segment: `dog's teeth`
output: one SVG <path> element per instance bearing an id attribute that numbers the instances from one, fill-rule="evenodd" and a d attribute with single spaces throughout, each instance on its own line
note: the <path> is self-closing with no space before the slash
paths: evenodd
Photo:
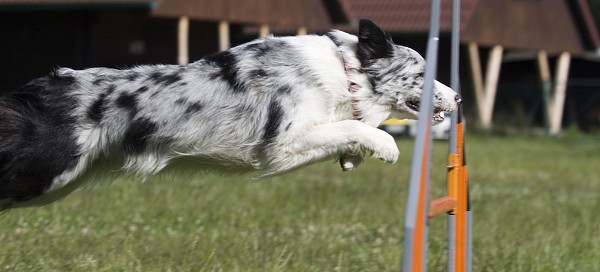
<path id="1" fill-rule="evenodd" d="M 440 114 L 439 110 L 438 112 L 434 112 L 433 117 L 434 120 L 436 121 L 440 121 L 440 122 L 444 120 L 444 117 Z"/>

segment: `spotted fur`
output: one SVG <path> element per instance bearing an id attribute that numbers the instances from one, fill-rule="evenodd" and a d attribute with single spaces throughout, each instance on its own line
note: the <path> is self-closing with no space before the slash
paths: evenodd
<path id="1" fill-rule="evenodd" d="M 331 158 L 339 159 L 343 170 L 351 170 L 358 166 L 367 152 L 389 163 L 394 163 L 399 153 L 393 137 L 375 127 L 389 117 L 416 117 L 423 78 L 424 60 L 415 50 L 393 44 L 388 36 L 369 20 L 361 20 L 358 36 L 335 30 L 323 36 L 267 37 L 206 57 L 188 65 L 151 65 L 122 70 L 99 68 L 80 70 L 61 68 L 44 77 L 32 81 L 20 89 L 2 94 L 0 98 L 0 209 L 45 205 L 65 196 L 83 184 L 95 182 L 119 172 L 133 173 L 145 178 L 164 171 L 168 165 L 183 161 L 191 169 L 219 167 L 234 172 L 257 170 L 264 176 L 283 173 L 305 165 Z M 436 82 L 435 111 L 454 111 L 459 101 L 455 92 Z"/>

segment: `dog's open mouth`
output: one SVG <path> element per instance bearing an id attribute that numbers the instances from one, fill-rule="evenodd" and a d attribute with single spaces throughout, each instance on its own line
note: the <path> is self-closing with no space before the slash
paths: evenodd
<path id="1" fill-rule="evenodd" d="M 433 111 L 433 120 L 436 122 L 442 122 L 444 119 L 443 115 L 441 114 L 442 110 L 439 108 L 434 108 Z M 406 102 L 407 107 L 416 112 L 419 112 L 420 102 L 421 101 L 419 101 L 410 100 Z"/>

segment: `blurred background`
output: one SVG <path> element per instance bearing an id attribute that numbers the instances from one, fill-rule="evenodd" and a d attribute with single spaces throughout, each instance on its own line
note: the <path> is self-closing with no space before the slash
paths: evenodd
<path id="1" fill-rule="evenodd" d="M 429 1 L 415 0 L 310 0 L 298 1 L 276 0 L 0 0 L 0 91 L 16 89 L 32 79 L 42 76 L 58 66 L 79 69 L 98 66 L 121 68 L 144 64 L 164 64 L 193 62 L 208 54 L 272 33 L 276 35 L 319 34 L 334 28 L 355 32 L 359 18 L 370 18 L 391 34 L 396 43 L 412 47 L 424 55 L 429 21 Z M 523 131 L 557 135 L 566 127 L 589 133 L 598 132 L 600 128 L 600 40 L 597 29 L 600 16 L 600 1 L 524 0 L 463 0 L 461 10 L 461 79 L 467 119 L 474 127 L 504 132 Z M 442 9 L 439 80 L 449 84 L 450 1 L 443 1 Z"/>
<path id="2" fill-rule="evenodd" d="M 403 239 L 402 225 L 414 144 L 413 139 L 397 139 L 401 155 L 393 167 L 370 158 L 356 171 L 342 174 L 337 163 L 320 163 L 285 175 L 257 181 L 248 176 L 172 173 L 141 184 L 139 177 L 126 176 L 76 192 L 61 202 L 36 209 L 15 209 L 0 215 L 0 271 L 398 271 Z M 460 72 L 467 126 L 470 191 L 474 216 L 473 271 L 600 271 L 600 170 L 600 40 L 599 36 L 600 0 L 462 0 Z M 144 64 L 183 64 L 271 33 L 278 35 L 321 34 L 333 28 L 356 33 L 358 18 L 370 18 L 391 34 L 396 43 L 411 47 L 425 55 L 430 7 L 429 0 L 0 0 L 0 92 L 14 89 L 59 67 L 82 68 L 101 66 L 121 69 Z M 442 218 L 430 220 L 428 271 L 446 271 L 446 221 Z M 449 84 L 451 0 L 443 0 L 438 73 L 439 81 Z M 446 196 L 447 144 L 443 141 L 433 142 L 431 183 L 432 197 Z M 387 129 L 396 134 L 414 134 L 409 121 L 398 121 Z M 447 123 L 436 127 L 434 137 L 447 138 Z"/>

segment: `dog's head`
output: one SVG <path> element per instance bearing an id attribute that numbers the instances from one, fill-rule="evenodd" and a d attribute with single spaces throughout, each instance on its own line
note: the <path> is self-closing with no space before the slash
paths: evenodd
<path id="1" fill-rule="evenodd" d="M 392 117 L 399 118 L 416 118 L 418 114 L 421 94 L 424 80 L 425 62 L 424 58 L 414 50 L 410 48 L 393 44 L 390 36 L 369 20 L 361 19 L 359 25 L 357 56 L 361 63 L 361 69 L 366 73 L 376 95 L 384 96 L 386 101 L 390 101 L 393 110 Z M 434 123 L 440 123 L 444 119 L 439 113 L 455 111 L 461 102 L 460 96 L 447 86 L 435 81 L 434 86 L 434 114 L 433 119 Z"/>

